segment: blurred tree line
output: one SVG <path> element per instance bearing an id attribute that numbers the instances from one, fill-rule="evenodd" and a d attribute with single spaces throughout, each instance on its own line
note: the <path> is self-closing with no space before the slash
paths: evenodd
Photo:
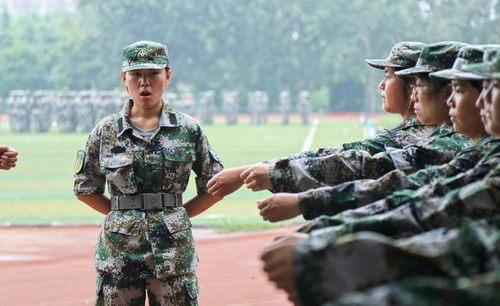
<path id="1" fill-rule="evenodd" d="M 383 74 L 366 65 L 363 59 L 386 57 L 392 45 L 399 41 L 408 40 L 431 42 L 442 40 L 454 40 L 472 43 L 500 43 L 500 19 L 497 15 L 499 0 L 424 0 L 420 1 L 362 0 L 258 0 L 246 1 L 224 0 L 106 0 L 79 0 L 76 13 L 52 13 L 48 15 L 27 14 L 13 17 L 3 13 L 0 20 L 0 96 L 6 96 L 12 89 L 111 89 L 120 87 L 121 48 L 138 40 L 155 40 L 167 43 L 174 73 L 173 86 L 189 86 L 195 91 L 208 90 L 265 90 L 270 93 L 271 101 L 276 101 L 280 90 L 290 90 L 293 94 L 305 89 L 311 91 L 313 103 L 325 110 L 354 110 L 375 111 L 380 110 L 377 83 Z"/>

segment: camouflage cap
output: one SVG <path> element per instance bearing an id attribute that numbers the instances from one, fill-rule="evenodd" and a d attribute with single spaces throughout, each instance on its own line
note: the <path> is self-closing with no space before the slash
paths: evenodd
<path id="1" fill-rule="evenodd" d="M 463 69 L 470 72 L 483 76 L 487 78 L 493 78 L 497 79 L 500 78 L 500 48 L 491 48 L 486 50 L 484 54 L 482 63 L 472 64 L 466 65 Z"/>
<path id="2" fill-rule="evenodd" d="M 393 46 L 387 58 L 385 59 L 366 59 L 365 61 L 370 65 L 375 68 L 379 69 L 383 69 L 386 67 L 403 68 L 407 68 L 414 67 L 422 51 L 426 44 L 419 42 L 400 42 Z"/>
<path id="3" fill-rule="evenodd" d="M 122 72 L 125 72 L 133 70 L 146 69 L 162 69 L 169 66 L 168 51 L 167 47 L 163 44 L 151 41 L 140 41 L 130 45 L 123 49 L 122 56 Z"/>
<path id="4" fill-rule="evenodd" d="M 480 75 L 469 72 L 464 71 L 463 68 L 466 65 L 477 63 L 481 63 L 483 59 L 484 52 L 490 48 L 499 47 L 498 45 L 471 45 L 462 48 L 458 54 L 456 59 L 451 69 L 441 70 L 436 72 L 430 73 L 430 76 L 448 79 L 463 79 L 480 80 L 486 78 Z"/>
<path id="5" fill-rule="evenodd" d="M 450 41 L 446 41 L 427 45 L 422 51 L 415 66 L 411 68 L 395 72 L 397 76 L 407 76 L 420 73 L 428 73 L 445 69 L 451 68 L 461 48 L 467 46 L 467 44 Z"/>

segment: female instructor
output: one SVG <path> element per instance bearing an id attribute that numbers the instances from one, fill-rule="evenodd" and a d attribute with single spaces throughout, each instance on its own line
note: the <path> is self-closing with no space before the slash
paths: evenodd
<path id="1" fill-rule="evenodd" d="M 97 296 L 96 305 L 144 305 L 147 292 L 150 305 L 196 305 L 199 289 L 195 271 L 198 262 L 189 218 L 202 212 L 217 202 L 219 198 L 207 194 L 206 182 L 222 169 L 222 165 L 210 146 L 201 126 L 193 118 L 174 110 L 162 100 L 164 90 L 172 78 L 172 71 L 169 67 L 167 46 L 151 41 L 141 41 L 124 48 L 121 76 L 122 82 L 130 97 L 120 113 L 110 115 L 101 120 L 91 133 L 84 150 L 77 153 L 74 190 L 77 198 L 106 216 L 95 250 L 94 263 L 97 273 Z M 198 195 L 184 204 L 182 200 L 182 194 L 186 188 L 191 170 L 197 174 L 196 183 Z M 103 194 L 106 181 L 110 198 Z"/>

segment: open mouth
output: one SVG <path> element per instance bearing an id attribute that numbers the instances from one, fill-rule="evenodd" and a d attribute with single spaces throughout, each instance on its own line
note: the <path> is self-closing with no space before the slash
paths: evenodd
<path id="1" fill-rule="evenodd" d="M 140 92 L 140 96 L 142 97 L 146 97 L 151 96 L 151 93 L 149 92 L 150 91 L 144 90 Z"/>

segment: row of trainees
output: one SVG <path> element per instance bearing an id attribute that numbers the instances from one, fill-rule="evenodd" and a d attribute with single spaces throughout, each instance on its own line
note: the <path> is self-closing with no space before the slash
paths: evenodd
<path id="1" fill-rule="evenodd" d="M 387 112 L 400 114 L 403 120 L 396 128 L 385 131 L 372 139 L 344 144 L 338 148 L 327 148 L 297 154 L 253 165 L 223 170 L 208 182 L 209 193 L 218 196 L 228 195 L 243 185 L 255 191 L 268 189 L 275 194 L 257 202 L 263 220 L 277 222 L 301 215 L 310 222 L 294 233 L 276 240 L 263 251 L 264 269 L 271 281 L 287 292 L 289 299 L 297 305 L 494 305 L 500 304 L 500 261 L 500 45 L 471 45 L 455 42 L 441 42 L 427 45 L 419 42 L 400 42 L 394 46 L 385 60 L 367 60 L 369 65 L 384 70 L 384 77 L 379 85 L 384 108 Z"/>
<path id="2" fill-rule="evenodd" d="M 54 124 L 59 132 L 72 132 L 79 131 L 90 132 L 95 125 L 107 115 L 119 112 L 123 106 L 123 101 L 128 98 L 127 92 L 113 91 L 92 91 L 88 90 L 78 91 L 62 91 L 40 90 L 32 92 L 28 90 L 11 90 L 7 100 L 7 107 L 11 131 L 18 133 L 33 131 L 38 132 L 47 132 Z M 171 92 L 165 93 L 165 99 L 176 109 L 192 116 L 198 116 L 204 124 L 213 124 L 214 117 L 217 113 L 215 91 L 209 90 L 200 93 L 198 102 L 192 93 L 187 91 L 179 94 Z M 311 110 L 308 91 L 300 91 L 297 96 L 296 107 L 293 107 L 289 91 L 281 91 L 279 97 L 279 106 L 278 110 L 282 115 L 282 124 L 289 124 L 291 113 L 296 110 L 300 115 L 304 124 L 308 124 L 308 117 Z M 248 111 L 251 117 L 251 124 L 266 124 L 268 115 L 270 111 L 269 98 L 265 91 L 249 91 L 248 96 Z M 225 91 L 221 93 L 222 99 L 220 110 L 226 117 L 228 124 L 236 124 L 240 110 L 237 91 Z"/>

